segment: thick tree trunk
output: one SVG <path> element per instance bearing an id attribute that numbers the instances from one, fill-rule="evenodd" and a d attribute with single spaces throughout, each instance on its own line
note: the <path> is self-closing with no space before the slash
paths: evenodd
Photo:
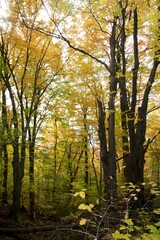
<path id="1" fill-rule="evenodd" d="M 21 191 L 21 187 L 22 183 L 20 178 L 19 157 L 19 149 L 18 144 L 19 143 L 15 142 L 13 148 L 13 163 L 12 161 L 13 169 L 13 190 L 12 194 L 13 194 L 12 204 L 10 210 L 10 216 L 17 221 L 18 221 L 19 214 L 20 210 L 20 205 Z"/>
<path id="2" fill-rule="evenodd" d="M 20 156 L 19 149 L 19 141 L 17 136 L 15 136 L 16 140 L 15 142 L 14 140 L 13 150 L 14 148 L 13 155 L 13 163 L 12 161 L 13 169 L 13 196 L 12 205 L 10 211 L 10 216 L 17 221 L 19 220 L 20 205 L 21 205 L 20 201 L 21 199 L 22 181 L 24 176 L 24 172 L 25 154 L 25 135 L 22 143 L 21 151 L 21 155 Z M 14 131 L 17 132 L 17 129 Z"/>
<path id="3" fill-rule="evenodd" d="M 146 85 L 146 89 L 145 90 L 143 99 L 142 104 L 138 111 L 138 119 L 136 131 L 135 136 L 136 141 L 135 148 L 135 153 L 136 167 L 136 171 L 135 175 L 136 179 L 136 183 L 142 183 L 144 180 L 144 171 L 145 155 L 146 151 L 144 147 L 146 131 L 147 117 L 147 110 L 149 98 L 150 90 L 151 92 L 152 85 L 154 81 L 156 72 L 159 64 L 160 62 L 157 57 L 154 60 L 153 67 L 151 71 L 149 79 Z"/>
<path id="4" fill-rule="evenodd" d="M 35 143 L 32 142 L 29 136 L 29 182 L 30 186 L 29 193 L 29 202 L 30 214 L 32 218 L 33 219 L 34 219 L 35 203 L 35 199 L 34 182 L 34 153 Z"/>
<path id="5" fill-rule="evenodd" d="M 104 176 L 104 181 L 106 188 L 107 191 L 109 190 L 108 179 L 109 170 L 108 167 L 108 160 L 109 162 L 108 156 L 109 158 L 107 148 L 106 131 L 105 121 L 106 117 L 105 110 L 102 101 L 103 100 L 97 99 L 98 113 L 98 133 L 100 144 L 100 159 L 102 164 Z M 108 193 L 108 197 L 109 196 L 109 192 L 106 193 Z"/>
<path id="6" fill-rule="evenodd" d="M 111 199 L 117 197 L 117 188 L 116 169 L 116 150 L 115 131 L 115 99 L 117 91 L 117 87 L 116 68 L 116 57 L 115 59 L 116 53 L 116 37 L 117 23 L 116 16 L 114 21 L 113 21 L 111 37 L 110 38 L 111 59 L 110 62 L 110 82 L 109 109 L 108 128 L 108 137 L 109 153 L 108 170 L 108 174 L 107 178 L 109 189 L 108 189 L 110 196 Z"/>
<path id="7" fill-rule="evenodd" d="M 125 83 L 126 81 L 126 70 L 125 47 L 125 23 L 126 19 L 125 8 L 122 8 L 122 16 L 121 39 L 121 49 L 122 71 L 122 76 L 119 81 L 120 85 L 121 93 L 121 113 L 122 129 L 124 134 L 122 138 L 124 154 L 124 165 L 127 167 L 124 169 L 125 179 L 126 181 L 133 182 L 138 184 L 144 181 L 144 170 L 145 154 L 146 150 L 144 148 L 145 139 L 146 131 L 146 119 L 149 95 L 152 85 L 154 81 L 155 75 L 159 62 L 158 58 L 157 58 L 159 50 L 156 51 L 155 56 L 153 67 L 145 90 L 143 99 L 141 107 L 138 110 L 138 121 L 135 125 L 136 118 L 136 114 L 137 96 L 137 84 L 139 67 L 138 44 L 138 21 L 137 8 L 135 8 L 133 12 L 134 22 L 133 38 L 134 48 L 134 66 L 132 71 L 133 75 L 132 86 L 132 92 L 131 107 L 129 108 L 127 100 L 126 87 Z M 126 115 L 128 115 L 128 126 L 130 145 L 130 154 L 127 154 L 128 151 L 128 143 L 126 121 Z"/>
<path id="8" fill-rule="evenodd" d="M 26 148 L 26 128 L 24 128 L 24 121 L 22 124 L 22 129 L 21 127 L 22 132 L 21 139 L 21 143 L 20 145 L 19 138 L 20 138 L 19 134 L 18 115 L 17 113 L 15 101 L 11 86 L 8 78 L 5 79 L 5 80 L 10 96 L 12 104 L 13 121 L 14 127 L 13 136 L 13 140 L 12 144 L 13 148 L 13 159 L 12 163 L 13 167 L 13 194 L 12 205 L 10 211 L 10 216 L 17 221 L 19 216 L 20 206 L 21 194 L 22 182 L 24 175 L 25 152 Z M 21 111 L 23 111 L 23 106 L 21 106 Z"/>
<path id="9" fill-rule="evenodd" d="M 7 191 L 8 175 L 8 156 L 7 143 L 10 136 L 9 135 L 9 128 L 8 124 L 7 115 L 6 98 L 5 89 L 2 89 L 2 152 L 4 164 L 3 177 L 3 185 L 2 202 L 5 204 L 7 204 L 8 190 Z"/>
<path id="10" fill-rule="evenodd" d="M 117 196 L 117 189 L 116 170 L 116 151 L 115 132 L 115 95 L 116 88 L 115 77 L 111 77 L 110 88 L 110 92 L 109 109 L 108 128 L 108 134 L 109 152 L 108 171 L 107 179 L 109 188 L 109 193 L 111 198 L 116 198 Z"/>
<path id="11" fill-rule="evenodd" d="M 17 222 L 19 219 L 20 206 L 21 194 L 22 186 L 22 182 L 24 175 L 24 168 L 25 158 L 26 140 L 26 133 L 22 131 L 22 137 L 21 148 L 19 148 L 19 143 L 18 126 L 18 122 L 16 117 L 15 116 L 14 133 L 13 152 L 13 163 L 12 161 L 13 169 L 13 196 L 12 205 L 10 210 L 10 214 L 14 220 L 15 219 Z M 16 114 L 16 111 L 15 112 Z"/>
<path id="12" fill-rule="evenodd" d="M 3 189 L 2 198 L 2 202 L 5 204 L 7 204 L 8 200 L 8 188 L 7 190 L 8 184 L 8 154 L 7 145 L 5 142 L 3 145 L 3 155 L 4 163 L 3 178 Z"/>
<path id="13" fill-rule="evenodd" d="M 138 21 L 137 8 L 135 8 L 133 12 L 134 18 L 133 40 L 134 46 L 134 66 L 132 71 L 133 75 L 132 82 L 132 91 L 131 106 L 128 112 L 128 127 L 129 131 L 130 147 L 130 156 L 127 162 L 126 163 L 125 173 L 126 181 L 135 183 L 137 180 L 137 169 L 135 155 L 136 157 L 136 150 L 135 145 L 136 147 L 135 124 L 136 109 L 137 101 L 137 83 L 139 66 L 138 43 Z"/>
<path id="14" fill-rule="evenodd" d="M 123 157 L 124 175 L 124 181 L 126 181 L 126 165 L 128 164 L 129 158 L 129 144 L 128 133 L 127 116 L 128 108 L 129 110 L 128 103 L 127 93 L 126 84 L 126 54 L 125 50 L 126 36 L 125 30 L 126 22 L 126 11 L 127 5 L 128 3 L 126 1 L 126 6 L 123 7 L 122 1 L 120 1 L 120 7 L 122 8 L 121 13 L 122 17 L 121 35 L 121 39 L 119 51 L 120 57 L 120 61 L 117 63 L 121 66 L 122 63 L 122 68 L 120 69 L 122 73 L 122 78 L 121 76 L 119 80 L 120 94 L 120 101 L 121 117 L 122 137 L 122 147 Z"/>
<path id="15" fill-rule="evenodd" d="M 29 144 L 29 182 L 30 186 L 29 193 L 29 202 L 30 214 L 32 218 L 33 219 L 34 219 L 35 205 L 35 194 L 34 185 L 35 181 L 34 176 L 34 172 L 35 154 L 35 147 L 36 135 L 37 117 L 37 108 L 36 106 L 35 111 L 33 123 L 33 130 L 31 131 L 30 127 L 28 128 Z"/>

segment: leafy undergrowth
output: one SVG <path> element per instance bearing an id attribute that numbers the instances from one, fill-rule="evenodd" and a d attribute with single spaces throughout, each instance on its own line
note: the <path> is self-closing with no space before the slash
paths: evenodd
<path id="1" fill-rule="evenodd" d="M 130 183 L 128 187 L 124 186 L 121 189 L 122 194 L 120 199 L 112 202 L 109 202 L 104 199 L 99 200 L 95 206 L 92 203 L 88 204 L 85 203 L 85 194 L 83 191 L 75 193 L 74 197 L 81 198 L 84 202 L 77 206 L 77 213 L 62 217 L 51 207 L 38 207 L 34 221 L 30 219 L 29 215 L 26 209 L 22 209 L 21 217 L 18 224 L 8 217 L 8 208 L 4 206 L 0 208 L 0 240 L 13 240 L 17 239 L 22 240 L 65 240 L 105 240 L 124 239 L 128 240 L 132 239 L 153 240 L 160 240 L 160 191 L 156 186 L 145 189 L 137 187 Z M 7 232 L 4 231 L 8 228 Z"/>

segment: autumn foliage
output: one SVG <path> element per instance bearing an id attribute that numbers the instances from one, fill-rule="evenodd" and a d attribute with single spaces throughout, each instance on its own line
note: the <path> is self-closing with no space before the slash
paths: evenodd
<path id="1" fill-rule="evenodd" d="M 104 198 L 111 202 L 118 199 L 121 193 L 120 187 L 126 183 L 131 182 L 137 186 L 149 181 L 154 181 L 159 186 L 159 160 L 160 132 L 158 123 L 160 119 L 159 104 L 160 97 L 159 76 L 160 38 L 159 34 L 160 10 L 159 0 L 148 1 L 124 0 L 68 1 L 64 0 L 52 1 L 13 0 L 8 2 L 6 14 L 0 23 L 0 155 L 0 180 L 2 184 L 0 188 L 1 203 L 10 205 L 10 215 L 18 221 L 22 204 L 29 212 L 33 220 L 38 205 L 53 205 L 61 215 L 66 215 L 76 211 L 78 206 L 92 208 L 90 204 L 96 204 L 97 199 Z M 82 199 L 75 198 L 74 193 L 80 194 Z M 85 204 L 81 202 L 85 193 Z M 85 217 L 81 223 L 86 223 Z"/>

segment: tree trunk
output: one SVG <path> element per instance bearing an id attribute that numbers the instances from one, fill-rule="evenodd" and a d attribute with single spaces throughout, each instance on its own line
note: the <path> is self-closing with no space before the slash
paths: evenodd
<path id="1" fill-rule="evenodd" d="M 35 205 L 35 193 L 34 186 L 35 182 L 34 175 L 34 171 L 35 153 L 35 146 L 36 136 L 37 118 L 37 110 L 38 106 L 36 104 L 35 106 L 35 110 L 33 118 L 33 125 L 32 130 L 33 128 L 32 132 L 30 127 L 28 128 L 29 144 L 29 182 L 30 186 L 29 195 L 29 202 L 30 214 L 32 218 L 33 219 L 34 219 Z M 27 116 L 26 121 L 28 118 Z"/>
<path id="2" fill-rule="evenodd" d="M 85 134 L 84 141 L 84 150 L 85 166 L 85 177 L 84 181 L 87 188 L 88 186 L 89 180 L 89 176 L 88 161 L 88 136 L 87 121 L 87 109 L 84 109 L 84 113 L 83 111 L 84 115 L 83 114 L 84 119 L 83 117 L 84 127 Z"/>
<path id="3" fill-rule="evenodd" d="M 29 204 L 30 214 L 32 218 L 33 220 L 34 218 L 35 204 L 35 200 L 34 183 L 34 156 L 35 142 L 33 142 L 31 137 L 30 128 L 29 131 L 29 183 L 30 187 L 29 192 Z"/>
<path id="4" fill-rule="evenodd" d="M 5 93 L 5 89 L 2 89 L 2 146 L 4 166 L 3 175 L 3 185 L 2 202 L 5 204 L 7 204 L 8 190 L 7 192 L 8 175 L 8 155 L 7 144 L 9 137 L 9 129 L 7 117 L 6 97 Z"/>
<path id="5" fill-rule="evenodd" d="M 10 210 L 10 216 L 17 221 L 18 221 L 20 209 L 20 205 L 21 191 L 21 187 L 22 183 L 20 178 L 19 159 L 19 149 L 18 144 L 16 141 L 13 146 L 13 163 L 12 161 L 13 169 L 13 190 L 12 194 L 13 194 L 12 204 Z"/>
<path id="6" fill-rule="evenodd" d="M 137 99 L 137 84 L 139 65 L 138 45 L 138 23 L 137 6 L 134 10 L 134 26 L 133 33 L 134 53 L 134 66 L 132 71 L 133 75 L 132 84 L 132 95 L 131 106 L 128 112 L 128 124 L 130 143 L 130 157 L 127 162 L 125 171 L 126 179 L 129 182 L 133 182 L 134 184 L 137 180 L 137 173 L 136 160 L 135 158 L 136 154 L 136 150 L 135 145 L 136 147 L 135 126 L 135 120 L 136 112 L 135 114 L 136 109 Z"/>
<path id="7" fill-rule="evenodd" d="M 108 170 L 108 174 L 107 178 L 109 189 L 108 189 L 110 197 L 111 198 L 116 198 L 117 196 L 117 188 L 116 169 L 116 152 L 115 133 L 115 100 L 117 89 L 116 69 L 116 58 L 115 60 L 116 52 L 116 27 L 117 29 L 116 16 L 115 18 L 112 27 L 112 31 L 110 39 L 111 58 L 110 63 L 110 82 L 109 109 L 108 128 L 108 135 L 109 153 Z"/>
<path id="8" fill-rule="evenodd" d="M 98 133 L 100 144 L 100 159 L 102 164 L 104 176 L 104 180 L 105 186 L 107 193 L 108 197 L 110 196 L 108 190 L 109 190 L 108 179 L 108 170 L 109 172 L 108 165 L 108 153 L 107 148 L 106 131 L 105 121 L 106 117 L 105 110 L 102 101 L 103 100 L 97 99 L 98 111 Z"/>
<path id="9" fill-rule="evenodd" d="M 120 67 L 122 63 L 122 69 L 118 69 L 122 72 L 122 78 L 121 76 L 119 80 L 120 94 L 120 101 L 121 117 L 122 137 L 122 148 L 123 156 L 124 176 L 124 181 L 126 181 L 126 172 L 125 168 L 129 160 L 129 143 L 128 134 L 127 117 L 127 113 L 129 108 L 128 105 L 127 95 L 126 84 L 126 54 L 125 50 L 126 36 L 125 30 L 126 22 L 126 15 L 127 1 L 125 7 L 123 7 L 122 2 L 123 1 L 120 1 L 121 13 L 122 17 L 121 36 L 120 46 L 119 49 L 120 59 L 118 63 L 118 64 Z"/>
<path id="10" fill-rule="evenodd" d="M 8 77 L 6 77 L 5 82 L 9 92 L 11 100 L 12 105 L 13 121 L 14 128 L 13 133 L 13 144 L 12 142 L 13 148 L 13 159 L 12 163 L 13 167 L 13 196 L 12 205 L 10 210 L 10 214 L 17 222 L 18 220 L 20 208 L 21 190 L 22 186 L 22 182 L 24 175 L 25 152 L 26 148 L 26 128 L 24 128 L 24 122 L 23 122 L 22 123 L 21 133 L 22 131 L 21 139 L 21 143 L 20 145 L 19 138 L 20 138 L 19 133 L 18 116 L 14 97 L 10 83 Z M 23 110 L 23 106 L 21 106 L 21 111 Z M 23 115 L 22 117 L 21 115 L 22 121 L 23 121 Z"/>
<path id="11" fill-rule="evenodd" d="M 6 204 L 8 203 L 8 188 L 7 190 L 8 184 L 7 185 L 8 181 L 8 154 L 7 145 L 5 142 L 3 145 L 3 154 L 4 164 L 3 179 L 3 186 L 2 201 L 5 205 Z"/>
<path id="12" fill-rule="evenodd" d="M 135 150 L 136 168 L 136 183 L 142 183 L 144 180 L 144 172 L 145 154 L 146 152 L 144 148 L 145 138 L 146 133 L 147 111 L 148 104 L 149 98 L 149 94 L 151 90 L 153 82 L 154 82 L 155 76 L 158 66 L 160 62 L 158 59 L 159 58 L 155 58 L 148 82 L 147 82 L 141 107 L 139 108 L 138 117 L 139 121 L 137 122 L 137 126 L 135 136 L 136 141 Z"/>
<path id="13" fill-rule="evenodd" d="M 10 210 L 10 214 L 14 220 L 15 219 L 17 222 L 19 219 L 20 206 L 21 194 L 22 186 L 22 182 L 24 175 L 24 170 L 25 156 L 26 140 L 25 142 L 26 136 L 26 134 L 22 132 L 22 142 L 21 151 L 19 148 L 19 137 L 16 135 L 15 136 L 15 140 L 13 146 L 14 151 L 13 152 L 13 163 L 12 161 L 13 169 L 13 196 L 12 205 Z M 17 130 L 18 128 L 15 129 L 15 135 L 16 133 L 17 135 Z M 20 151 L 21 153 L 18 152 Z"/>
<path id="14" fill-rule="evenodd" d="M 149 78 L 145 89 L 141 106 L 138 110 L 138 121 L 134 130 L 134 144 L 132 143 L 130 148 L 134 150 L 130 152 L 130 159 L 131 159 L 133 163 L 130 167 L 130 173 L 133 166 L 132 172 L 133 172 L 131 181 L 135 182 L 137 184 L 142 183 L 144 180 L 144 169 L 145 155 L 146 151 L 144 147 L 146 131 L 146 125 L 147 119 L 146 121 L 147 116 L 147 112 L 149 97 L 153 82 L 154 82 L 157 69 L 160 62 L 159 59 L 159 55 L 160 51 L 158 48 L 156 52 L 155 51 L 155 56 L 152 69 L 151 70 Z M 135 66 L 134 70 L 137 70 L 135 71 L 136 77 L 135 75 L 133 76 L 137 78 L 138 66 L 139 62 L 138 61 L 138 53 L 136 53 L 138 50 L 136 46 L 135 47 Z M 136 27 L 137 21 L 137 9 L 135 9 L 134 14 L 134 18 L 136 23 L 134 24 L 135 28 L 134 37 L 136 45 L 137 39 L 136 37 L 135 39 L 135 35 L 137 35 L 137 29 L 136 31 L 137 25 Z M 159 43 L 160 37 L 158 37 L 157 42 L 157 46 L 159 46 Z M 158 5 L 158 12 L 160 7 Z M 131 140 L 131 136 L 130 134 L 130 138 Z"/>

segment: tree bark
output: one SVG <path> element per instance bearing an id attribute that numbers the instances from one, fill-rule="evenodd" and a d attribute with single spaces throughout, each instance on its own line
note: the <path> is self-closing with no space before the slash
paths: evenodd
<path id="1" fill-rule="evenodd" d="M 88 160 L 89 162 L 88 155 L 88 136 L 87 121 L 87 108 L 83 110 L 83 117 L 84 129 L 85 133 L 84 140 L 84 150 L 85 166 L 85 176 L 84 181 L 87 188 L 89 181 L 89 171 Z"/>
<path id="2" fill-rule="evenodd" d="M 33 219 L 34 219 L 35 205 L 35 192 L 34 187 L 35 181 L 34 176 L 34 172 L 35 154 L 35 147 L 36 137 L 37 119 L 37 114 L 38 104 L 35 104 L 34 110 L 33 121 L 32 131 L 30 126 L 29 125 L 28 131 L 29 149 L 29 182 L 30 186 L 29 193 L 29 202 L 30 214 L 32 218 Z M 28 116 L 27 115 L 26 118 L 26 122 L 28 118 Z M 27 104 L 27 108 L 28 110 L 28 106 Z"/>
<path id="3" fill-rule="evenodd" d="M 3 179 L 3 185 L 2 202 L 5 204 L 7 204 L 8 198 L 8 188 L 7 190 L 8 184 L 8 155 L 7 144 L 9 137 L 9 133 L 8 135 L 9 130 L 7 117 L 7 113 L 6 100 L 5 89 L 2 89 L 2 153 L 4 162 Z"/>
<path id="4" fill-rule="evenodd" d="M 125 6 L 123 8 L 122 1 L 120 1 L 121 13 L 122 17 L 121 24 L 121 38 L 119 52 L 120 56 L 120 60 L 118 64 L 121 66 L 122 65 L 121 69 L 120 70 L 122 73 L 122 78 L 121 76 L 119 80 L 120 94 L 120 101 L 121 117 L 122 137 L 122 148 L 123 156 L 124 176 L 124 181 L 126 181 L 126 165 L 128 164 L 129 158 L 129 143 L 128 134 L 127 117 L 127 113 L 129 109 L 128 105 L 128 101 L 126 83 L 126 54 L 125 50 L 126 36 L 125 32 L 126 20 L 126 15 L 127 1 Z"/>
<path id="5" fill-rule="evenodd" d="M 146 131 L 147 115 L 147 110 L 149 98 L 149 94 L 151 90 L 153 82 L 154 82 L 156 71 L 160 62 L 159 61 L 157 58 L 155 58 L 148 82 L 146 86 L 142 103 L 141 107 L 139 109 L 138 119 L 136 131 L 135 136 L 136 141 L 135 150 L 136 171 L 136 183 L 142 183 L 144 180 L 144 171 L 145 155 L 146 151 L 144 147 Z"/>
<path id="6" fill-rule="evenodd" d="M 108 161 L 109 161 L 108 157 L 107 145 L 106 132 L 106 128 L 105 123 L 106 115 L 105 110 L 102 101 L 103 100 L 97 99 L 98 113 L 98 133 L 100 144 L 100 158 L 103 168 L 104 177 L 104 181 L 106 188 L 106 190 L 109 198 L 109 194 L 108 190 L 109 188 L 108 181 L 108 170 L 109 172 L 108 165 Z"/>
<path id="7" fill-rule="evenodd" d="M 117 196 L 117 188 L 116 169 L 116 151 L 115 132 L 115 99 L 117 91 L 117 87 L 116 68 L 116 58 L 115 60 L 116 52 L 116 35 L 117 25 L 117 21 L 116 16 L 113 22 L 111 35 L 110 40 L 111 59 L 110 62 L 110 85 L 109 92 L 110 90 L 109 100 L 109 109 L 108 128 L 108 135 L 109 153 L 108 170 L 108 174 L 107 178 L 109 189 L 108 189 L 110 196 L 110 198 L 116 198 Z"/>
<path id="8" fill-rule="evenodd" d="M 29 183 L 30 187 L 29 192 L 29 204 L 30 214 L 32 218 L 33 220 L 34 218 L 35 199 L 34 182 L 34 159 L 35 143 L 35 139 L 32 135 L 31 137 L 31 129 L 29 128 L 29 157 Z"/>

